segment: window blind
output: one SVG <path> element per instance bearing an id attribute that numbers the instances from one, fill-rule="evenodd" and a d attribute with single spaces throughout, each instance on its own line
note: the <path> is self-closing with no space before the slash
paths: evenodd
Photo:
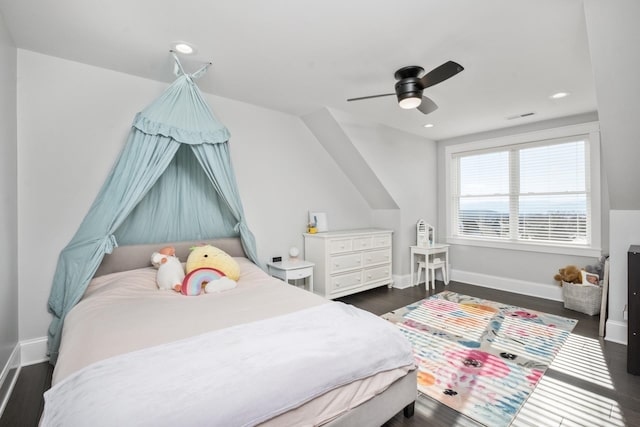
<path id="1" fill-rule="evenodd" d="M 456 153 L 452 156 L 453 164 L 451 212 L 454 236 L 486 239 L 569 245 L 589 245 L 591 241 L 591 224 L 588 134 L 575 137 L 504 146 L 494 149 Z"/>

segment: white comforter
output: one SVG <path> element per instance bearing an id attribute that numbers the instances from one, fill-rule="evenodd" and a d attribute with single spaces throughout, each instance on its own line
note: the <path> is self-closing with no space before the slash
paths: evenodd
<path id="1" fill-rule="evenodd" d="M 290 410 L 336 387 L 388 370 L 413 364 L 411 346 L 393 325 L 369 313 L 341 303 L 328 303 L 258 322 L 247 323 L 99 361 L 67 377 L 45 393 L 45 406 L 41 426 L 113 426 L 117 425 L 156 426 L 237 426 L 254 425 Z"/>

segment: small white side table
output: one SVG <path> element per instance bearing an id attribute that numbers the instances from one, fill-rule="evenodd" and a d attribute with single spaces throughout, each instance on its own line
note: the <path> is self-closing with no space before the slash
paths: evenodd
<path id="1" fill-rule="evenodd" d="M 302 260 L 294 261 L 287 261 L 271 263 L 267 263 L 269 275 L 279 278 L 287 283 L 291 280 L 306 279 L 305 281 L 308 286 L 310 292 L 313 292 L 313 271 L 314 263 Z"/>

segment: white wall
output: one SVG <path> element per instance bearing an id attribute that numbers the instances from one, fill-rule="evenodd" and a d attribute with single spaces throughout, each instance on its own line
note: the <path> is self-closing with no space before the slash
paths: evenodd
<path id="1" fill-rule="evenodd" d="M 609 186 L 611 211 L 610 218 L 611 280 L 610 284 L 609 313 L 606 338 L 613 341 L 627 342 L 627 327 L 622 315 L 627 299 L 627 251 L 630 244 L 640 244 L 640 188 L 636 178 L 640 153 L 637 120 L 637 115 L 640 110 L 640 82 L 637 71 L 640 67 L 640 29 L 637 24 L 640 13 L 640 3 L 636 0 L 618 0 L 611 2 L 596 0 L 585 0 L 584 8 L 599 111 L 603 156 Z"/>
<path id="2" fill-rule="evenodd" d="M 415 245 L 416 234 L 416 223 L 420 218 L 435 226 L 437 225 L 437 191 L 436 180 L 437 174 L 436 143 L 431 140 L 394 129 L 361 121 L 352 116 L 342 112 L 334 112 L 337 119 L 357 149 L 389 193 L 400 209 L 395 216 L 387 211 L 376 211 L 374 216 L 377 226 L 395 220 L 394 235 L 393 271 L 396 278 L 403 281 L 400 286 L 407 285 L 410 272 L 410 257 L 409 246 Z"/>
<path id="3" fill-rule="evenodd" d="M 19 49 L 18 67 L 19 201 L 20 223 L 18 227 L 20 288 L 20 340 L 45 336 L 50 319 L 46 305 L 59 251 L 69 242 L 96 195 L 124 142 L 135 113 L 145 107 L 165 88 L 165 84 Z M 328 214 L 333 229 L 371 226 L 371 211 L 361 196 L 319 144 L 299 118 L 224 98 L 206 95 L 213 112 L 231 131 L 230 151 L 248 224 L 256 236 L 259 258 L 264 262 L 274 255 L 286 256 L 290 246 L 295 245 L 301 248 L 309 209 L 324 209 Z"/>
<path id="4" fill-rule="evenodd" d="M 640 245 L 640 210 L 635 211 L 627 210 L 612 210 L 610 214 L 611 232 L 611 254 L 610 275 L 608 304 L 609 310 L 606 328 L 606 336 L 608 340 L 627 344 L 627 320 L 624 319 L 623 312 L 628 300 L 628 260 L 627 256 L 630 245 Z"/>
<path id="5" fill-rule="evenodd" d="M 638 79 L 638 69 L 640 65 L 640 29 L 637 24 L 640 13 L 640 0 L 617 0 L 613 1 L 585 0 L 584 5 L 588 39 L 594 77 L 602 137 L 603 157 L 608 173 L 611 208 L 617 210 L 640 210 L 640 188 L 635 179 L 630 179 L 629 173 L 636 170 L 640 153 L 640 146 L 638 139 L 637 115 L 640 110 L 640 79 Z"/>
<path id="6" fill-rule="evenodd" d="M 16 115 L 16 61 L 17 51 L 7 30 L 2 15 L 0 15 L 0 254 L 0 270 L 2 274 L 2 281 L 0 285 L 0 387 L 3 381 L 2 374 L 17 344 L 19 331 L 18 300 L 18 248 L 17 229 L 18 225 L 17 210 L 17 138 Z M 0 396 L 0 408 L 2 403 L 2 396 Z"/>
<path id="7" fill-rule="evenodd" d="M 559 268 L 572 264 L 582 267 L 596 262 L 598 258 L 543 253 L 458 245 L 452 245 L 450 252 L 450 261 L 452 269 L 452 278 L 456 280 L 548 299 L 562 300 L 561 289 L 553 279 Z M 581 123 L 587 123 L 598 119 L 595 112 L 581 115 L 541 122 L 456 138 L 448 140 L 438 141 L 438 164 L 445 165 L 445 146 L 494 138 Z M 445 201 L 445 176 L 444 167 L 438 170 L 438 227 L 444 231 L 446 224 Z M 608 222 L 608 215 L 606 199 L 606 190 L 602 196 L 604 209 L 602 210 L 603 222 Z M 609 236 L 603 235 L 602 241 L 606 242 Z M 609 229 L 604 228 L 603 233 Z"/>

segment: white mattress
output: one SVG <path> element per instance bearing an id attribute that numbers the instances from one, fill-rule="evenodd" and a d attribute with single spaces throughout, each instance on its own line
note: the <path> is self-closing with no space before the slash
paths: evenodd
<path id="1" fill-rule="evenodd" d="M 175 292 L 158 290 L 155 283 L 156 270 L 150 267 L 98 277 L 91 282 L 83 298 L 65 320 L 59 356 L 51 381 L 54 385 L 71 374 L 95 362 L 117 355 L 201 334 L 206 332 L 296 311 L 329 302 L 323 298 L 270 277 L 246 258 L 236 258 L 242 268 L 237 288 L 217 294 L 205 294 L 195 297 L 188 297 Z M 333 390 L 318 398 L 269 421 L 264 425 L 318 425 L 328 421 L 382 392 L 393 382 L 407 373 L 413 367 L 408 366 L 384 372 Z"/>

